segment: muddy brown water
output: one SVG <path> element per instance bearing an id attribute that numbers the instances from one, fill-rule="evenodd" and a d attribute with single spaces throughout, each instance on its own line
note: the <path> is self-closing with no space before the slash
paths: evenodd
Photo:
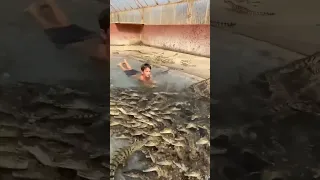
<path id="1" fill-rule="evenodd" d="M 166 67 L 159 66 L 157 65 L 151 64 L 152 68 L 152 72 L 153 78 L 156 82 L 158 86 L 167 86 L 172 89 L 177 90 L 181 90 L 185 88 L 198 81 L 198 80 L 191 75 L 175 70 L 172 70 Z M 118 65 L 121 62 L 125 59 L 127 59 L 127 61 L 131 66 L 134 70 L 140 71 L 140 66 L 144 63 L 134 58 L 123 57 L 119 56 L 112 56 L 110 62 L 110 82 L 112 87 L 119 87 L 123 88 L 136 87 L 140 86 L 138 82 L 132 78 L 128 78 Z"/>

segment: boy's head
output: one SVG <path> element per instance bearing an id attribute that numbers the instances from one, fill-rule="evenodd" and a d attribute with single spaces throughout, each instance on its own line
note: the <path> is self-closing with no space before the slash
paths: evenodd
<path id="1" fill-rule="evenodd" d="M 141 72 L 144 77 L 149 78 L 151 77 L 151 65 L 147 63 L 146 63 L 142 65 L 141 68 Z"/>
<path id="2" fill-rule="evenodd" d="M 99 24 L 101 32 L 100 31 L 101 36 L 104 41 L 109 37 L 110 20 L 110 11 L 109 7 L 106 9 L 105 9 L 100 13 L 99 18 Z"/>

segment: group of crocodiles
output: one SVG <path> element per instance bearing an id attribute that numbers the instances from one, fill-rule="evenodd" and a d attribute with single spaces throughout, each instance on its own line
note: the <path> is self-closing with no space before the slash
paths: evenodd
<path id="1" fill-rule="evenodd" d="M 212 95 L 220 102 L 216 104 L 211 104 L 212 112 L 214 117 L 211 123 L 211 151 L 217 151 L 211 157 L 211 163 L 215 164 L 211 171 L 215 179 L 261 179 L 259 180 L 315 179 L 319 179 L 319 141 L 320 137 L 318 128 L 320 111 L 319 105 L 320 71 L 320 52 L 316 52 L 303 58 L 294 59 L 289 63 L 280 67 L 259 74 L 252 82 L 236 85 L 224 92 Z M 224 148 L 226 152 L 221 152 L 220 148 Z"/>
<path id="2" fill-rule="evenodd" d="M 182 159 L 190 157 L 183 154 L 189 143 L 191 146 L 192 158 L 196 159 L 200 158 L 199 163 L 204 160 L 209 164 L 209 124 L 208 117 L 204 118 L 208 121 L 196 123 L 202 115 L 190 117 L 179 112 L 184 110 L 190 115 L 192 109 L 188 110 L 178 106 L 185 106 L 184 103 L 176 101 L 176 107 L 169 105 L 170 101 L 162 102 L 161 97 L 174 96 L 169 94 L 155 93 L 152 97 L 161 99 L 146 101 L 153 104 L 153 111 L 142 109 L 135 111 L 136 115 L 128 108 L 136 103 L 145 102 L 145 96 L 137 97 L 137 94 L 125 89 L 121 90 L 122 94 L 117 97 L 111 96 L 111 103 L 108 98 L 109 94 L 94 94 L 82 92 L 64 87 L 34 83 L 19 82 L 10 84 L 0 85 L 0 179 L 71 180 L 79 180 L 83 179 L 94 180 L 110 179 L 109 172 L 115 168 L 110 166 L 109 141 L 105 138 L 111 124 L 112 133 L 117 129 L 118 133 L 121 128 L 114 128 L 118 122 L 127 120 L 128 124 L 122 124 L 128 128 L 121 130 L 123 138 L 128 133 L 135 134 L 136 143 L 140 142 L 138 136 L 140 132 L 143 137 L 147 132 L 151 136 L 138 145 L 136 144 L 124 151 L 116 158 L 126 157 L 128 152 L 133 152 L 139 149 L 146 153 L 147 151 L 153 153 L 157 142 L 162 144 L 162 155 L 159 147 L 158 156 L 152 158 L 157 166 L 151 167 L 145 171 L 158 171 L 160 176 L 172 176 L 171 170 L 175 165 L 180 168 L 179 173 L 187 176 L 200 178 L 205 174 L 209 174 L 209 165 L 200 164 L 202 168 L 189 167 L 187 161 L 182 161 L 173 156 L 168 159 L 163 158 L 162 162 L 157 158 L 176 151 Z M 178 125 L 174 120 L 174 114 L 185 116 L 192 119 L 194 123 Z M 160 110 L 154 109 L 159 105 L 164 105 L 168 105 L 167 109 Z M 203 135 L 194 136 L 200 128 L 204 131 Z M 196 142 L 192 143 L 183 140 L 188 136 Z M 120 114 L 115 117 L 115 102 Z M 170 119 L 174 121 L 176 126 L 170 126 Z M 111 122 L 109 114 L 109 102 L 111 106 Z M 157 117 L 158 122 L 151 118 L 146 116 Z M 195 85 L 193 90 L 197 90 L 199 85 Z M 207 95 L 204 94 L 200 97 L 205 99 Z M 135 132 L 129 130 L 135 126 Z M 111 165 L 117 165 L 114 160 Z M 135 124 L 131 121 L 135 117 Z M 137 108 L 142 107 L 135 104 Z"/>
<path id="3" fill-rule="evenodd" d="M 224 4 L 225 3 L 230 7 L 229 10 L 236 13 L 245 15 L 254 16 L 272 16 L 276 14 L 272 12 L 262 12 L 251 10 L 248 8 L 244 7 L 240 5 L 239 5 L 231 0 L 224 0 Z M 219 28 L 233 27 L 237 24 L 234 22 L 226 22 L 211 20 L 210 23 L 211 26 Z"/>
<path id="4" fill-rule="evenodd" d="M 307 113 L 311 113 L 315 115 L 320 115 L 320 108 L 317 104 L 318 96 L 318 86 L 320 82 L 320 52 L 317 52 L 309 56 L 294 61 L 286 65 L 260 74 L 257 78 L 251 82 L 259 87 L 267 88 L 268 92 L 264 93 L 265 97 L 261 99 L 268 104 L 268 106 L 272 112 L 286 112 L 290 113 L 291 112 L 298 111 Z"/>
<path id="5" fill-rule="evenodd" d="M 208 95 L 204 91 L 204 99 L 200 100 L 203 106 L 202 110 L 195 110 L 201 106 L 193 104 L 200 96 L 191 96 L 201 89 L 200 85 L 204 86 L 210 84 L 209 79 L 189 87 L 194 91 L 188 92 L 151 92 L 147 91 L 143 92 L 131 89 L 112 89 L 110 93 L 110 135 L 116 139 L 126 139 L 131 140 L 132 144 L 128 147 L 123 148 L 116 151 L 110 160 L 110 177 L 113 179 L 117 170 L 123 168 L 131 155 L 137 151 L 142 151 L 150 160 L 147 167 L 140 171 L 136 170 L 123 172 L 123 176 L 145 180 L 160 179 L 169 179 L 173 180 L 178 179 L 208 179 L 210 175 L 210 118 L 209 114 L 210 110 Z"/>
<path id="6" fill-rule="evenodd" d="M 92 95 L 66 88 L 55 86 L 48 86 L 40 84 L 22 83 L 16 84 L 7 84 L 0 87 L 0 163 L 0 179 L 23 179 L 46 180 L 66 180 L 81 179 L 98 180 L 109 179 L 109 171 L 106 165 L 109 164 L 109 146 L 98 143 L 92 133 L 96 122 L 101 121 L 108 122 L 108 102 Z M 107 99 L 107 95 L 102 99 Z"/>

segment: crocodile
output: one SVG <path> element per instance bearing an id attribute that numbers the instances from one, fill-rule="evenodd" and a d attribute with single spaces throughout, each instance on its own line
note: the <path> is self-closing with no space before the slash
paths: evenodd
<path id="1" fill-rule="evenodd" d="M 145 141 L 136 141 L 136 142 L 132 144 L 132 145 L 128 147 L 122 148 L 116 151 L 114 156 L 111 158 L 110 165 L 110 179 L 114 180 L 116 170 L 121 166 L 124 166 L 129 157 L 137 151 L 141 149 L 147 142 Z"/>
<path id="2" fill-rule="evenodd" d="M 134 170 L 130 170 L 132 171 L 124 172 L 123 175 L 125 176 L 136 179 L 143 180 L 152 180 L 152 178 L 147 175 L 149 174 L 143 173 L 145 172 Z"/>
<path id="3" fill-rule="evenodd" d="M 295 60 L 294 61 L 290 63 L 271 70 L 263 73 L 258 76 L 258 77 L 262 78 L 268 76 L 266 77 L 271 77 L 271 76 L 275 77 L 276 76 L 280 76 L 281 74 L 285 74 L 293 72 L 298 70 L 305 69 L 309 70 L 310 72 L 314 74 L 318 72 L 319 72 L 319 67 L 315 65 L 317 65 L 320 64 L 320 52 L 316 52 L 312 54 L 312 55 Z"/>
<path id="4" fill-rule="evenodd" d="M 150 167 L 142 171 L 145 172 L 153 172 L 153 171 L 157 172 L 157 178 L 160 178 L 161 177 L 169 179 L 170 176 L 169 175 L 167 169 L 162 166 L 161 168 L 159 165 L 155 165 L 155 166 Z"/>
<path id="5" fill-rule="evenodd" d="M 210 99 L 210 78 L 206 79 L 202 81 L 195 83 L 189 86 L 189 88 L 194 94 L 198 94 L 200 96 L 205 98 Z"/>
<path id="6" fill-rule="evenodd" d="M 210 26 L 218 28 L 223 28 L 228 27 L 230 28 L 236 26 L 236 23 L 232 22 L 228 22 L 216 21 L 211 20 L 210 22 Z"/>
<path id="7" fill-rule="evenodd" d="M 224 0 L 224 2 L 230 6 L 232 11 L 236 12 L 240 14 L 244 14 L 254 16 L 271 16 L 276 14 L 272 12 L 259 12 L 251 10 L 242 6 L 236 4 L 230 0 Z"/>
<path id="8" fill-rule="evenodd" d="M 265 102 L 271 106 L 271 112 L 281 112 L 293 110 L 297 110 L 298 108 L 297 104 L 301 104 L 299 98 L 299 97 L 309 89 L 317 85 L 319 77 L 318 76 L 320 68 L 320 52 L 316 52 L 311 55 L 294 61 L 288 64 L 265 72 L 257 76 L 257 78 L 252 81 L 252 84 L 257 85 L 265 84 L 267 86 L 269 94 L 267 99 L 261 99 Z M 298 87 L 295 84 L 295 89 L 288 92 L 290 85 L 285 87 L 285 83 L 291 83 L 286 81 L 284 81 L 283 78 L 289 78 L 293 75 L 302 77 L 301 82 Z"/>

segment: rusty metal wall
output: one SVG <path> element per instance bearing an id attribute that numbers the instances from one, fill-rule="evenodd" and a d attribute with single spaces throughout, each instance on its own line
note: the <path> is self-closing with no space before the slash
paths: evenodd
<path id="1" fill-rule="evenodd" d="M 117 8 L 119 10 L 114 10 L 117 9 L 111 7 L 110 14 L 110 23 L 132 23 L 136 24 L 157 25 L 180 24 L 210 24 L 210 0 L 180 0 L 179 2 L 172 0 L 153 0 L 153 2 L 159 1 L 156 5 L 152 4 L 148 6 L 143 5 L 139 5 L 135 6 L 140 8 L 134 8 L 133 5 L 129 5 L 133 8 Z M 136 1 L 138 2 L 138 0 L 131 0 L 131 2 Z M 164 1 L 169 1 L 165 4 Z"/>

